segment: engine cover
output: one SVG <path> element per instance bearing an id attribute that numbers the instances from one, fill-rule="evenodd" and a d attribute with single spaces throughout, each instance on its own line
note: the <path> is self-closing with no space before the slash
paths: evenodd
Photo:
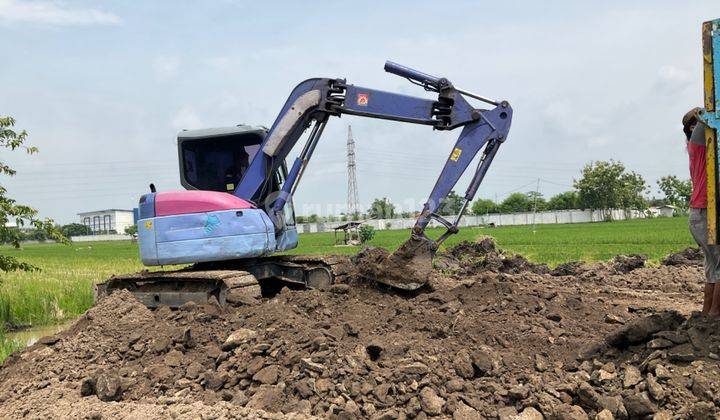
<path id="1" fill-rule="evenodd" d="M 227 193 L 207 191 L 180 191 L 176 192 L 148 194 L 141 199 L 141 217 L 138 221 L 138 237 L 142 263 L 149 266 L 192 263 L 256 257 L 272 253 L 276 248 L 276 243 L 273 224 L 267 214 L 246 201 Z"/>

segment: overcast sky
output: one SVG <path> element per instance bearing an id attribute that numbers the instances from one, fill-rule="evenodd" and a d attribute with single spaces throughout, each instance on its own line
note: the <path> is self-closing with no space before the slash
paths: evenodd
<path id="1" fill-rule="evenodd" d="M 452 80 L 457 86 L 490 97 L 510 100 L 515 112 L 509 139 L 500 151 L 478 195 L 501 200 L 511 192 L 539 189 L 546 197 L 570 189 L 582 166 L 590 160 L 617 159 L 644 176 L 653 187 L 659 177 L 671 173 L 687 178 L 687 163 L 680 120 L 687 108 L 702 104 L 700 23 L 720 16 L 716 1 L 613 1 L 401 2 L 115 1 L 38 1 L 0 0 L 0 38 L 4 56 L 0 72 L 0 115 L 13 115 L 41 152 L 36 156 L 2 155 L 19 169 L 17 178 L 0 180 L 14 197 L 62 223 L 77 220 L 76 212 L 108 208 L 132 208 L 151 181 L 161 190 L 179 189 L 175 134 L 181 129 L 233 125 L 239 123 L 270 125 L 295 84 L 309 77 L 341 77 L 359 85 L 431 98 L 421 89 L 382 71 L 386 58 Z M 383 195 L 404 207 L 420 207 L 430 191 L 459 131 L 438 134 L 427 127 L 346 116 L 331 120 L 294 200 L 299 214 L 343 210 L 346 199 L 345 145 L 347 125 L 351 123 L 357 144 L 358 189 L 362 206 Z M 464 178 L 456 190 L 462 193 L 468 180 Z"/>

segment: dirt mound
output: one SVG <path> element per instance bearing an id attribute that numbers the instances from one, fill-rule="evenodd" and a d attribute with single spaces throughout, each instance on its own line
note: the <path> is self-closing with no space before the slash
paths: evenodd
<path id="1" fill-rule="evenodd" d="M 625 274 L 637 269 L 644 267 L 647 257 L 643 255 L 635 254 L 628 255 L 619 255 L 613 258 L 610 263 L 613 270 L 617 273 Z"/>
<path id="2" fill-rule="evenodd" d="M 717 319 L 712 319 L 695 314 L 687 318 L 674 311 L 665 311 L 635 320 L 605 337 L 604 341 L 590 349 L 578 369 L 587 379 L 578 386 L 576 393 L 581 405 L 589 409 L 603 405 L 603 401 L 613 400 L 622 404 L 622 415 L 632 418 L 637 418 L 650 415 L 681 418 L 700 419 L 714 418 L 719 412 L 720 401 L 718 397 L 720 372 L 720 332 Z"/>
<path id="3" fill-rule="evenodd" d="M 169 418 L 225 417 L 230 418 L 260 418 L 269 415 L 261 411 L 239 406 L 223 395 L 205 397 L 202 393 L 203 387 L 195 384 L 189 378 L 197 380 L 222 352 L 213 345 L 212 333 L 223 327 L 210 324 L 218 319 L 219 308 L 208 305 L 198 306 L 190 305 L 182 311 L 173 312 L 166 308 L 153 312 L 140 303 L 128 291 L 118 291 L 89 310 L 67 330 L 54 336 L 45 338 L 22 352 L 6 359 L 0 372 L 1 418 L 21 418 L 30 415 L 36 418 Z"/>
<path id="4" fill-rule="evenodd" d="M 588 271 L 592 269 L 590 265 L 580 261 L 570 261 L 570 262 L 558 264 L 555 268 L 550 271 L 551 276 L 576 276 Z"/>
<path id="5" fill-rule="evenodd" d="M 333 286 L 328 290 L 283 291 L 255 306 L 221 308 L 213 304 L 189 304 L 175 311 L 165 307 L 150 312 L 126 292 L 117 292 L 99 302 L 68 329 L 8 358 L 0 370 L 0 418 L 79 418 L 399 418 L 453 417 L 458 418 L 507 418 L 520 412 L 526 418 L 592 418 L 606 409 L 617 418 L 633 417 L 644 410 L 664 410 L 689 417 L 714 411 L 713 399 L 701 401 L 697 395 L 716 395 L 717 339 L 711 324 L 687 317 L 698 296 L 702 271 L 699 267 L 640 267 L 623 274 L 607 267 L 577 275 L 551 276 L 546 268 L 498 251 L 491 241 L 449 249 L 444 259 L 456 265 L 451 276 L 438 269 L 433 288 L 411 296 L 388 293 L 359 280 Z M 642 378 L 630 387 L 622 386 L 627 366 L 636 366 Z M 582 355 L 589 343 L 600 343 Z M 671 371 L 669 380 L 658 364 Z M 656 385 L 666 391 L 663 398 Z"/>
<path id="6" fill-rule="evenodd" d="M 446 252 L 438 254 L 435 263 L 436 268 L 445 271 L 463 275 L 474 274 L 488 271 L 498 273 L 511 273 L 516 274 L 526 272 L 531 272 L 539 274 L 545 274 L 551 272 L 546 264 L 533 264 L 521 255 L 509 253 L 498 248 L 493 237 L 484 237 L 474 242 L 466 241 L 450 248 Z"/>
<path id="7" fill-rule="evenodd" d="M 634 270 L 644 267 L 648 257 L 637 254 L 631 254 L 629 255 L 620 255 L 616 256 L 607 263 L 587 263 L 579 261 L 573 261 L 559 264 L 553 269 L 548 273 L 553 276 L 582 276 L 588 274 L 591 276 L 598 275 L 627 274 Z"/>
<path id="8" fill-rule="evenodd" d="M 661 265 L 672 266 L 702 266 L 704 262 L 704 257 L 701 250 L 697 247 L 689 247 L 684 250 L 677 253 L 671 254 L 661 260 Z"/>

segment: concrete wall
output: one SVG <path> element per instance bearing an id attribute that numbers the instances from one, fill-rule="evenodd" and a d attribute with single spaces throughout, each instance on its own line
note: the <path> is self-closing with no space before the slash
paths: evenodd
<path id="1" fill-rule="evenodd" d="M 101 235 L 73 236 L 69 239 L 74 243 L 83 242 L 108 241 L 126 240 L 130 240 L 133 238 L 129 235 L 121 234 L 103 234 Z"/>
<path id="2" fill-rule="evenodd" d="M 491 214 L 479 216 L 471 215 L 464 216 L 461 220 L 460 225 L 462 227 L 485 225 L 493 223 L 498 226 L 544 224 L 583 223 L 605 221 L 603 211 L 577 210 L 563 210 L 561 211 L 551 211 L 532 213 Z M 414 225 L 416 219 L 372 219 L 364 222 L 377 230 L 386 230 L 409 229 Z M 345 222 L 321 222 L 315 223 L 297 224 L 298 233 L 311 233 L 332 231 L 334 227 L 339 226 Z M 626 213 L 624 210 L 612 210 L 612 220 L 624 220 L 628 218 L 633 219 L 646 217 L 643 212 L 633 210 Z M 439 223 L 432 221 L 429 227 L 442 227 Z M 447 218 L 452 221 L 452 217 Z"/>

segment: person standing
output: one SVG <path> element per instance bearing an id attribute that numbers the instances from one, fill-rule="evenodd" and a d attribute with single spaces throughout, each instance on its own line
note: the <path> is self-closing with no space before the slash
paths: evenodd
<path id="1" fill-rule="evenodd" d="M 692 236 L 701 249 L 704 255 L 705 287 L 702 313 L 714 317 L 720 317 L 720 259 L 720 246 L 708 244 L 707 203 L 707 188 L 705 124 L 698 119 L 702 108 L 693 108 L 685 114 L 682 120 L 684 133 L 685 133 L 692 187 L 690 206 L 689 225 Z"/>

